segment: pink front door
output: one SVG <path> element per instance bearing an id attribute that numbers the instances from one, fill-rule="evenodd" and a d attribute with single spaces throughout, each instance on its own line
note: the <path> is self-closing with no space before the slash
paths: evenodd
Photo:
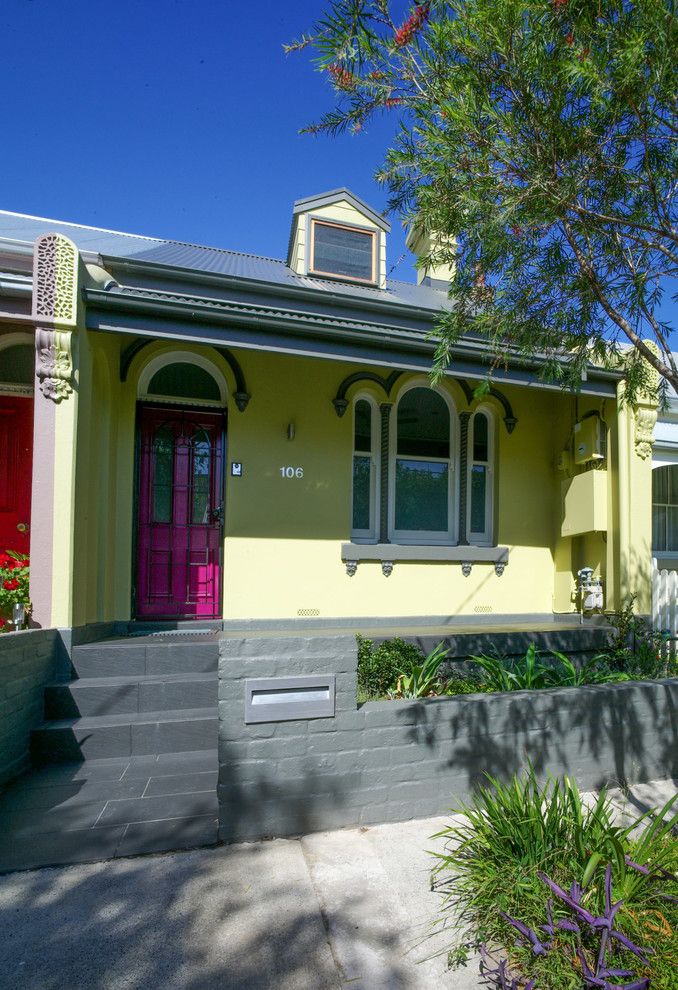
<path id="1" fill-rule="evenodd" d="M 136 617 L 144 618 L 219 618 L 221 614 L 221 576 L 220 549 L 223 517 L 225 416 L 217 412 L 148 406 L 139 408 L 140 448 L 136 582 Z"/>
<path id="2" fill-rule="evenodd" d="M 29 397 L 0 396 L 0 552 L 11 550 L 29 554 L 33 436 L 33 399 Z"/>

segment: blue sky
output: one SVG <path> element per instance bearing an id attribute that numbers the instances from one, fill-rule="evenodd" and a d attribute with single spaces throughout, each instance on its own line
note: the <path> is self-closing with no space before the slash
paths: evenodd
<path id="1" fill-rule="evenodd" d="M 3 0 L 2 13 L 3 58 L 0 63 L 3 143 L 0 158 L 0 208 L 131 232 L 207 244 L 276 257 L 285 257 L 294 199 L 345 185 L 376 209 L 384 209 L 386 196 L 373 179 L 392 133 L 393 121 L 378 121 L 361 135 L 338 138 L 300 136 L 298 131 L 330 107 L 332 91 L 305 53 L 285 56 L 281 46 L 310 28 L 322 9 L 322 1 L 236 3 L 231 0 L 119 0 L 108 4 L 78 0 Z M 392 217 L 394 230 L 389 242 L 389 266 L 394 266 L 405 249 L 399 220 Z M 407 251 L 392 276 L 414 281 L 413 257 Z"/>
<path id="2" fill-rule="evenodd" d="M 386 195 L 373 179 L 393 133 L 394 119 L 380 118 L 355 137 L 302 136 L 297 132 L 331 106 L 332 88 L 314 68 L 307 53 L 285 56 L 281 47 L 310 28 L 325 6 L 324 0 L 236 2 L 229 0 L 125 0 L 4 0 L 0 17 L 3 51 L 0 69 L 2 100 L 0 171 L 0 208 L 136 233 L 188 241 L 276 257 L 285 257 L 293 200 L 345 185 L 379 211 L 385 208 Z M 399 219 L 391 216 L 393 228 L 388 244 L 388 264 L 393 277 L 414 281 L 413 257 L 406 249 Z M 675 323 L 678 307 L 666 295 L 662 315 Z"/>

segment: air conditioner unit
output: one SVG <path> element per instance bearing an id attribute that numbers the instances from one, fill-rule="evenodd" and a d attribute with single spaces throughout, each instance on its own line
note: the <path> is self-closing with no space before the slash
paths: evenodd
<path id="1" fill-rule="evenodd" d="M 583 464 L 594 461 L 602 461 L 605 457 L 606 436 L 604 422 L 596 415 L 584 417 L 584 419 L 574 425 L 574 460 L 576 464 Z"/>

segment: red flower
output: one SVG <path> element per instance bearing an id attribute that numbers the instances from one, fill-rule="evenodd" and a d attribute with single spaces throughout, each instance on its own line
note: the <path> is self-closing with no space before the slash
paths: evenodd
<path id="1" fill-rule="evenodd" d="M 395 97 L 395 98 L 390 97 L 384 100 L 384 107 L 391 108 L 400 104 L 404 101 L 400 98 Z"/>
<path id="2" fill-rule="evenodd" d="M 570 0 L 553 0 L 553 5 L 555 10 L 557 11 L 561 9 L 566 7 L 569 1 Z"/>
<path id="3" fill-rule="evenodd" d="M 333 83 L 340 89 L 349 90 L 355 88 L 355 80 L 351 72 L 336 63 L 328 67 L 328 71 L 332 78 Z"/>
<path id="4" fill-rule="evenodd" d="M 19 583 L 18 579 L 10 579 L 3 581 L 3 588 L 8 591 L 14 591 L 19 587 Z"/>
<path id="5" fill-rule="evenodd" d="M 4 628 L 6 624 L 6 620 L 2 618 L 0 618 L 0 629 Z"/>
<path id="6" fill-rule="evenodd" d="M 571 32 L 566 35 L 566 36 L 565 40 L 568 45 L 572 46 L 574 42 L 574 36 L 572 32 Z"/>
<path id="7" fill-rule="evenodd" d="M 517 225 L 513 225 L 511 228 L 511 232 L 512 232 L 514 236 L 519 237 L 521 234 L 521 227 Z"/>
<path id="8" fill-rule="evenodd" d="M 397 47 L 403 47 L 410 43 L 415 35 L 423 26 L 429 18 L 429 10 L 428 5 L 418 5 L 410 16 L 394 34 L 394 42 Z"/>
<path id="9" fill-rule="evenodd" d="M 4 552 L 0 552 L 0 568 L 7 566 L 9 561 L 13 559 L 8 554 Z"/>

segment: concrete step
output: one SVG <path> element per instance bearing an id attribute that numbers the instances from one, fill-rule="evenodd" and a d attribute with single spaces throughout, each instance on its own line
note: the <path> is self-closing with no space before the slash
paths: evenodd
<path id="1" fill-rule="evenodd" d="M 92 717 L 69 718 L 44 723 L 33 730 L 31 738 L 31 754 L 34 765 L 40 765 L 98 759 L 215 749 L 217 739 L 218 721 L 216 706 L 204 708 L 103 715 Z"/>
<path id="2" fill-rule="evenodd" d="M 80 678 L 128 676 L 150 676 L 164 674 L 208 673 L 218 669 L 218 641 L 216 633 L 194 635 L 122 637 L 79 646 L 73 649 L 72 662 L 75 673 Z"/>
<path id="3" fill-rule="evenodd" d="M 131 675 L 115 677 L 85 677 L 66 684 L 54 684 L 46 686 L 44 717 L 49 720 L 109 715 L 116 714 L 171 711 L 204 708 L 217 705 L 217 672 L 191 674 Z"/>

